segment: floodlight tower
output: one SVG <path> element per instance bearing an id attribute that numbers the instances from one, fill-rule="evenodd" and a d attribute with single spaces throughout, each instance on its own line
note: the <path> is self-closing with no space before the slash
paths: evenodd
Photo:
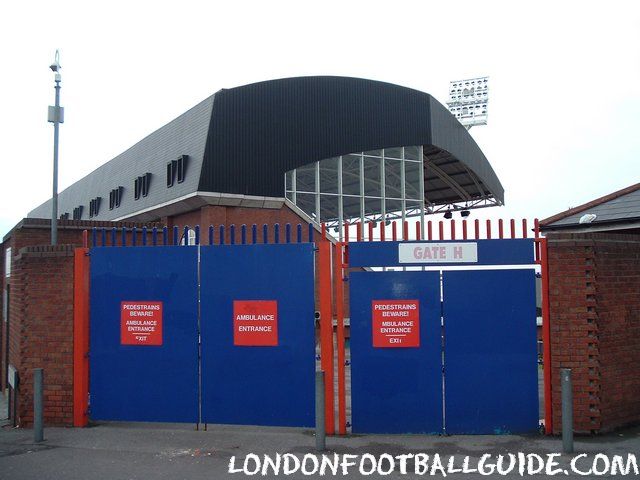
<path id="1" fill-rule="evenodd" d="M 474 126 L 487 124 L 488 111 L 488 107 L 489 77 L 477 77 L 475 78 L 451 81 L 449 89 L 449 101 L 446 103 L 450 111 L 468 131 Z M 464 218 L 469 217 L 470 211 L 467 204 L 461 212 L 461 216 Z M 448 219 L 452 218 L 452 213 L 450 209 L 443 215 Z"/>
<path id="2" fill-rule="evenodd" d="M 472 126 L 487 125 L 488 107 L 488 77 L 477 77 L 475 78 L 452 81 L 450 82 L 448 107 L 450 111 L 468 131 Z"/>

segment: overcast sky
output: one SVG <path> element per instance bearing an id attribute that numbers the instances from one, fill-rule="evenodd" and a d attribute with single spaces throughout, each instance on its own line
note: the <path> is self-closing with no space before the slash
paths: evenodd
<path id="1" fill-rule="evenodd" d="M 492 216 L 542 218 L 640 181 L 640 2 L 591 2 L 385 1 L 302 1 L 154 2 L 112 0 L 108 2 L 4 2 L 0 16 L 2 113 L 0 117 L 0 140 L 2 147 L 2 188 L 0 192 L 0 235 L 4 235 L 27 213 L 51 196 L 53 126 L 47 123 L 47 106 L 54 103 L 53 75 L 49 68 L 56 48 L 60 49 L 63 83 L 60 103 L 65 107 L 65 121 L 60 130 L 60 191 L 219 89 L 275 78 L 309 75 L 343 75 L 386 81 L 428 92 L 446 103 L 449 81 L 476 76 L 490 76 L 489 125 L 470 130 L 504 185 L 506 206 L 494 210 Z"/>

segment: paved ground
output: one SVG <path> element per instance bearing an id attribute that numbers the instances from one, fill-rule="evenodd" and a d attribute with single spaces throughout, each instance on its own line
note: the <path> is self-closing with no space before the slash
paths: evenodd
<path id="1" fill-rule="evenodd" d="M 63 479 L 67 480 L 108 479 L 193 479 L 246 478 L 242 473 L 228 474 L 229 459 L 234 455 L 242 461 L 248 453 L 262 454 L 292 453 L 301 458 L 307 453 L 314 453 L 315 440 L 312 431 L 296 429 L 217 426 L 204 431 L 195 431 L 192 426 L 108 423 L 82 429 L 49 428 L 45 432 L 45 442 L 37 445 L 32 442 L 33 434 L 31 430 L 15 430 L 6 426 L 0 430 L 0 479 Z M 510 436 L 458 436 L 444 437 L 371 435 L 327 439 L 328 451 L 342 454 L 387 453 L 393 455 L 422 452 L 432 455 L 437 452 L 443 457 L 454 454 L 460 463 L 464 454 L 478 459 L 483 453 L 502 454 L 519 452 L 545 454 L 561 451 L 561 442 L 558 438 Z M 576 442 L 576 452 L 616 454 L 637 453 L 640 448 L 640 428 L 612 435 L 594 438 L 579 438 Z M 446 478 L 474 478 L 475 475 L 453 474 Z M 412 475 L 402 476 L 395 472 L 385 478 L 416 478 Z M 561 457 L 560 466 L 567 466 L 570 457 Z M 298 473 L 285 478 L 309 478 Z M 577 475 L 561 475 L 561 478 L 578 478 Z M 347 477 L 358 478 L 357 469 Z M 589 459 L 583 466 L 592 464 Z M 414 467 L 410 460 L 409 471 Z M 521 478 L 515 473 L 511 478 Z"/>
<path id="2" fill-rule="evenodd" d="M 308 453 L 316 453 L 313 431 L 299 429 L 217 426 L 198 432 L 191 425 L 167 424 L 102 423 L 86 429 L 45 429 L 45 442 L 34 445 L 32 430 L 11 429 L 6 422 L 6 397 L 0 393 L 0 479 L 79 479 L 193 479 L 246 478 L 243 473 L 229 474 L 228 470 L 231 457 L 236 456 L 236 466 L 240 467 L 247 454 L 254 453 L 260 456 L 290 453 L 301 459 Z M 385 453 L 393 456 L 412 453 L 439 454 L 445 463 L 451 455 L 455 457 L 457 467 L 462 463 L 464 456 L 471 456 L 471 466 L 484 454 L 533 453 L 544 455 L 562 451 L 560 439 L 537 436 L 393 436 L 372 435 L 327 438 L 327 454 L 380 455 Z M 576 439 L 576 453 L 586 452 L 590 455 L 580 464 L 590 468 L 594 454 L 624 455 L 640 451 L 640 428 L 601 437 Z M 414 474 L 402 475 L 397 471 L 385 478 L 416 478 Z M 481 475 L 448 474 L 447 478 L 475 478 Z M 571 456 L 560 457 L 560 469 L 568 467 Z M 360 478 L 356 466 L 346 478 Z M 561 474 L 561 478 L 588 478 L 572 474 Z M 309 478 L 298 472 L 284 478 Z M 408 460 L 408 471 L 413 472 L 414 462 Z M 521 478 L 516 471 L 509 478 Z"/>
<path id="3" fill-rule="evenodd" d="M 8 389 L 4 392 L 0 391 L 0 427 L 1 427 L 9 423 L 8 414 Z"/>

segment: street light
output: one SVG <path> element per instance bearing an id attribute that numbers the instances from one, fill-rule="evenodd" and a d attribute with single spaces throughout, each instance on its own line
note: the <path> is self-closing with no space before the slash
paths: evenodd
<path id="1" fill-rule="evenodd" d="M 57 229 L 58 197 L 58 152 L 59 124 L 64 122 L 64 108 L 60 106 L 60 90 L 61 76 L 59 72 L 61 68 L 59 61 L 59 51 L 56 50 L 54 62 L 50 65 L 50 69 L 54 72 L 55 90 L 55 106 L 49 106 L 48 111 L 48 121 L 54 124 L 54 143 L 53 166 L 53 187 L 52 206 L 51 229 L 51 245 L 57 245 Z"/>

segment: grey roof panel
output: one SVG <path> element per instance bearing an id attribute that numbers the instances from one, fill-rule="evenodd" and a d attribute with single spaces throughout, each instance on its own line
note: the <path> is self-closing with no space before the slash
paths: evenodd
<path id="1" fill-rule="evenodd" d="M 58 214 L 68 213 L 71 219 L 74 208 L 83 205 L 82 220 L 89 219 L 89 202 L 96 197 L 101 197 L 100 213 L 91 220 L 112 220 L 130 216 L 136 212 L 173 200 L 197 191 L 213 103 L 215 95 L 212 95 L 175 119 L 146 137 L 113 159 L 59 193 Z M 182 155 L 188 155 L 186 173 L 184 182 L 175 184 L 169 189 L 166 185 L 166 167 L 168 162 L 176 159 Z M 149 195 L 134 201 L 134 179 L 148 172 L 152 173 Z M 51 218 L 51 199 L 28 213 L 28 217 Z M 119 186 L 124 187 L 122 200 L 119 208 L 109 209 L 109 192 Z"/>
<path id="2" fill-rule="evenodd" d="M 581 217 L 586 214 L 594 214 L 597 216 L 593 223 L 621 221 L 640 218 L 640 189 L 595 206 L 552 223 L 548 226 L 554 226 L 573 225 L 578 224 Z"/>

